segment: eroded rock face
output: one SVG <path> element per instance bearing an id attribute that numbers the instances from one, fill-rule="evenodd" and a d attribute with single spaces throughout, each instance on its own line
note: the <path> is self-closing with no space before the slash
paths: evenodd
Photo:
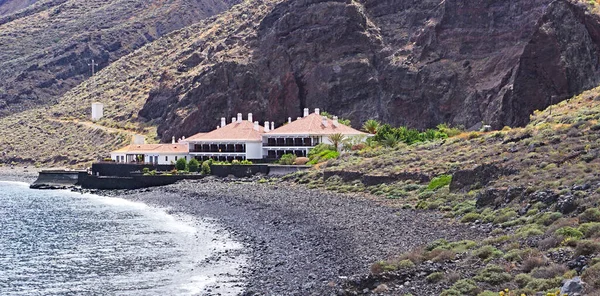
<path id="1" fill-rule="evenodd" d="M 529 119 L 529 113 L 599 84 L 600 24 L 597 16 L 586 13 L 585 7 L 563 0 L 520 0 L 516 1 L 462 0 L 364 0 L 356 1 L 334 0 L 282 1 L 258 24 L 252 34 L 245 36 L 233 35 L 227 42 L 202 49 L 202 59 L 192 59 L 192 67 L 211 64 L 210 70 L 202 71 L 190 81 L 171 87 L 175 90 L 168 105 L 164 103 L 166 90 L 157 90 L 140 115 L 164 121 L 159 130 L 164 139 L 210 130 L 222 115 L 229 118 L 232 114 L 252 112 L 260 119 L 282 121 L 289 117 L 296 118 L 304 107 L 317 107 L 350 119 L 356 127 L 369 118 L 375 118 L 397 125 L 407 125 L 419 128 L 431 127 L 443 122 L 463 125 L 467 128 L 483 121 L 497 129 L 507 125 L 524 125 Z M 243 62 L 232 60 L 216 61 L 210 58 L 215 52 L 237 48 L 249 48 L 252 56 Z M 174 111 L 183 109 L 190 111 L 178 114 Z M 181 67 L 189 72 L 189 64 Z"/>

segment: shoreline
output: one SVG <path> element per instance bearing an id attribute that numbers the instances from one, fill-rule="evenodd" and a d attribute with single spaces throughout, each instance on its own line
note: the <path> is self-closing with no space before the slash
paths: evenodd
<path id="1" fill-rule="evenodd" d="M 478 239 L 486 235 L 479 230 L 451 222 L 435 213 L 400 209 L 389 207 L 359 195 L 345 195 L 308 189 L 301 185 L 291 183 L 263 184 L 249 180 L 208 178 L 200 181 L 182 181 L 173 185 L 128 191 L 100 191 L 95 194 L 119 197 L 169 209 L 170 212 L 213 219 L 232 235 L 234 239 L 244 244 L 250 253 L 249 268 L 242 272 L 247 283 L 245 295 L 345 295 L 344 284 L 368 274 L 370 266 L 379 260 L 386 259 L 441 238 L 449 240 Z M 389 294 L 419 293 L 419 295 L 438 295 L 444 287 L 426 282 L 416 277 L 399 287 L 388 287 Z"/>
<path id="2" fill-rule="evenodd" d="M 441 238 L 449 240 L 477 239 L 487 236 L 484 232 L 443 218 L 439 213 L 400 209 L 384 205 L 386 200 L 374 200 L 362 194 L 342 194 L 305 188 L 305 186 L 287 182 L 263 184 L 251 179 L 222 179 L 212 177 L 201 180 L 181 181 L 172 185 L 134 190 L 83 191 L 99 195 L 126 199 L 165 209 L 170 214 L 189 215 L 198 219 L 211 219 L 231 235 L 232 239 L 243 244 L 249 257 L 248 264 L 240 273 L 242 277 L 241 281 L 247 283 L 244 295 L 345 295 L 353 293 L 343 288 L 348 281 L 358 281 L 369 272 L 370 266 L 377 261 L 393 257 Z M 417 295 L 438 295 L 444 287 L 426 282 L 416 276 L 399 287 L 386 287 L 388 294 L 420 293 Z M 41 169 L 16 168 L 0 168 L 0 180 L 32 183 Z"/>

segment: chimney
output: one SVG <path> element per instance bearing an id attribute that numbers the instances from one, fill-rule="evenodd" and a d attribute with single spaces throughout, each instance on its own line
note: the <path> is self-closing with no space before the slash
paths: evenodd
<path id="1" fill-rule="evenodd" d="M 227 118 L 223 117 L 221 119 L 221 127 L 224 127 L 226 124 L 226 119 Z"/>
<path id="2" fill-rule="evenodd" d="M 271 126 L 270 130 L 274 130 L 275 128 L 275 123 L 273 122 L 271 122 Z"/>
<path id="3" fill-rule="evenodd" d="M 297 117 L 297 120 L 300 120 L 301 118 L 302 117 Z"/>
<path id="4" fill-rule="evenodd" d="M 340 126 L 339 125 L 338 118 L 337 116 L 333 116 L 333 125 L 336 127 Z"/>
<path id="5" fill-rule="evenodd" d="M 269 123 L 270 122 L 266 121 L 265 120 L 264 125 L 265 132 L 269 132 Z"/>
<path id="6" fill-rule="evenodd" d="M 320 109 L 318 108 L 315 109 L 315 114 L 320 115 Z"/>
<path id="7" fill-rule="evenodd" d="M 328 117 L 324 116 L 322 118 L 322 123 L 324 127 L 327 127 L 327 118 Z"/>
<path id="8" fill-rule="evenodd" d="M 185 135 L 184 137 L 183 135 L 182 140 L 185 141 L 186 139 Z"/>
<path id="9" fill-rule="evenodd" d="M 292 121 L 291 117 L 288 117 L 288 123 L 291 123 Z"/>
<path id="10" fill-rule="evenodd" d="M 255 121 L 254 124 L 254 129 L 255 131 L 259 131 L 259 126 L 260 126 L 258 121 Z"/>
<path id="11" fill-rule="evenodd" d="M 234 117 L 232 117 L 232 123 L 235 123 L 236 122 L 236 118 Z"/>
<path id="12" fill-rule="evenodd" d="M 242 122 L 243 118 L 242 117 L 242 113 L 238 113 L 237 116 L 237 120 L 238 122 Z"/>
<path id="13" fill-rule="evenodd" d="M 253 114 L 252 113 L 248 113 L 248 120 L 249 122 L 253 122 Z"/>
<path id="14" fill-rule="evenodd" d="M 175 136 L 173 136 L 172 139 L 172 144 L 175 144 Z"/>
<path id="15" fill-rule="evenodd" d="M 304 112 L 303 117 L 307 117 L 309 114 L 309 109 L 308 108 L 304 108 Z"/>

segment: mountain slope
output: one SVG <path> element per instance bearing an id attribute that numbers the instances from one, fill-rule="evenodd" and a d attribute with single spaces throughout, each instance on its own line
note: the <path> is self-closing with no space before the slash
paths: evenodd
<path id="1" fill-rule="evenodd" d="M 170 32 L 197 22 L 202 19 L 227 9 L 235 0 L 182 0 L 170 1 L 114 0 L 108 1 L 56 0 L 41 2 L 16 14 L 2 19 L 0 29 L 0 114 L 5 115 L 41 104 L 56 102 L 61 95 L 90 76 L 91 72 L 88 64 L 94 59 L 100 70 L 119 58 Z"/>
<path id="2" fill-rule="evenodd" d="M 484 122 L 497 128 L 525 124 L 532 112 L 599 84 L 600 20 L 595 14 L 589 14 L 585 5 L 563 0 L 502 1 L 491 4 L 487 1 L 423 1 L 413 5 L 411 1 L 332 1 L 281 1 L 261 18 L 237 18 L 222 38 L 208 38 L 189 48 L 177 43 L 171 50 L 178 54 L 166 57 L 171 64 L 164 64 L 160 78 L 143 77 L 144 84 L 153 84 L 153 89 L 134 93 L 147 101 L 139 115 L 147 120 L 160 124 L 159 133 L 163 139 L 185 136 L 212 128 L 217 117 L 252 112 L 267 120 L 279 120 L 300 115 L 303 107 L 319 107 L 352 120 L 357 125 L 371 117 L 397 125 L 404 124 L 420 128 L 430 127 L 445 122 L 468 127 Z M 132 75 L 140 76 L 152 66 L 147 66 L 139 72 L 116 73 L 114 82 L 107 81 L 116 92 L 125 92 L 117 83 Z M 139 54 L 150 56 L 154 51 Z M 207 29 L 196 27 L 200 32 Z"/>
<path id="3" fill-rule="evenodd" d="M 37 0 L 0 0 L 0 17 L 6 15 L 10 14 L 25 8 L 39 1 Z"/>

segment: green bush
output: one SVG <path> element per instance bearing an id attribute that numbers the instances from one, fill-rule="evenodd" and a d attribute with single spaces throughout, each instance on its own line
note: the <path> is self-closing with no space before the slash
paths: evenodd
<path id="1" fill-rule="evenodd" d="M 444 277 L 444 273 L 440 272 L 434 272 L 427 276 L 426 279 L 428 282 L 435 283 L 440 282 Z"/>
<path id="2" fill-rule="evenodd" d="M 198 172 L 199 168 L 200 168 L 200 164 L 198 160 L 196 158 L 192 158 L 189 162 L 188 164 L 188 168 L 190 172 Z"/>
<path id="3" fill-rule="evenodd" d="M 502 284 L 508 282 L 512 279 L 512 276 L 508 273 L 501 267 L 496 265 L 488 265 L 473 278 L 479 282 L 485 282 L 493 285 L 497 285 Z"/>
<path id="4" fill-rule="evenodd" d="M 588 268 L 583 272 L 582 277 L 584 281 L 588 284 L 590 288 L 595 289 L 600 289 L 600 263 L 596 263 L 596 264 Z"/>
<path id="5" fill-rule="evenodd" d="M 487 260 L 489 259 L 501 257 L 503 255 L 502 251 L 492 246 L 488 245 L 481 247 L 473 252 L 473 255 L 480 258 L 480 259 Z"/>
<path id="6" fill-rule="evenodd" d="M 568 238 L 580 239 L 584 236 L 582 232 L 575 228 L 566 226 L 568 227 L 563 227 L 555 231 L 555 234 L 558 235 Z"/>
<path id="7" fill-rule="evenodd" d="M 398 269 L 407 269 L 414 268 L 415 266 L 415 265 L 411 260 L 405 259 L 407 260 L 403 260 L 399 261 L 397 265 Z"/>
<path id="8" fill-rule="evenodd" d="M 577 256 L 582 255 L 586 256 L 596 254 L 600 252 L 600 242 L 595 241 L 591 240 L 580 240 L 582 241 L 578 241 L 575 249 L 575 253 Z"/>
<path id="9" fill-rule="evenodd" d="M 201 169 L 201 173 L 204 175 L 210 175 L 211 173 L 211 169 L 210 164 L 211 166 L 212 162 L 211 160 L 207 160 L 202 163 Z"/>
<path id="10" fill-rule="evenodd" d="M 475 295 L 479 292 L 479 288 L 473 280 L 465 279 L 461 279 L 463 280 L 458 280 L 451 288 L 463 294 L 459 294 L 461 295 Z"/>
<path id="11" fill-rule="evenodd" d="M 252 165 L 253 163 L 252 161 L 248 160 L 243 160 L 239 163 L 242 165 Z"/>
<path id="12" fill-rule="evenodd" d="M 514 280 L 520 288 L 524 288 L 533 278 L 528 274 L 523 273 L 515 276 Z"/>
<path id="13" fill-rule="evenodd" d="M 578 228 L 578 230 L 582 232 L 586 238 L 593 238 L 600 237 L 600 222 L 588 222 L 590 223 L 585 223 L 581 224 Z"/>
<path id="14" fill-rule="evenodd" d="M 175 168 L 179 171 L 185 171 L 187 166 L 187 162 L 184 158 L 180 158 L 176 161 L 175 166 Z"/>
<path id="15" fill-rule="evenodd" d="M 337 159 L 339 157 L 340 153 L 336 151 L 328 150 L 329 151 L 324 151 L 319 154 L 312 159 L 312 160 L 307 163 L 310 165 L 312 165 L 323 162 L 333 159 Z"/>
<path id="16" fill-rule="evenodd" d="M 587 208 L 583 213 L 579 215 L 579 222 L 581 223 L 594 222 L 600 222 L 600 210 L 596 208 Z"/>
<path id="17" fill-rule="evenodd" d="M 142 169 L 142 173 L 145 175 L 149 175 L 150 170 L 148 169 L 150 168 L 146 167 Z"/>
<path id="18" fill-rule="evenodd" d="M 445 239 L 439 239 L 432 242 L 426 246 L 426 251 L 431 251 L 435 249 L 441 248 L 442 249 L 449 249 L 449 242 Z"/>
<path id="19" fill-rule="evenodd" d="M 477 213 L 471 212 L 473 213 L 468 213 L 463 216 L 460 221 L 463 223 L 466 223 L 473 222 L 480 219 L 481 217 L 481 215 Z"/>
<path id="20" fill-rule="evenodd" d="M 332 145 L 321 143 L 310 150 L 307 155 L 309 159 L 311 159 L 325 151 L 333 151 L 336 149 Z"/>
<path id="21" fill-rule="evenodd" d="M 562 218 L 562 214 L 558 212 L 549 212 L 541 214 L 535 220 L 536 223 L 541 224 L 547 226 L 551 225 L 552 223 L 561 218 Z"/>
<path id="22" fill-rule="evenodd" d="M 291 165 L 295 162 L 296 156 L 297 155 L 291 154 L 285 154 L 280 158 L 279 163 L 279 164 L 286 165 Z"/>
<path id="23" fill-rule="evenodd" d="M 436 190 L 450 184 L 452 180 L 452 175 L 441 175 L 431 180 L 429 184 L 428 185 L 427 190 L 435 191 Z"/>

